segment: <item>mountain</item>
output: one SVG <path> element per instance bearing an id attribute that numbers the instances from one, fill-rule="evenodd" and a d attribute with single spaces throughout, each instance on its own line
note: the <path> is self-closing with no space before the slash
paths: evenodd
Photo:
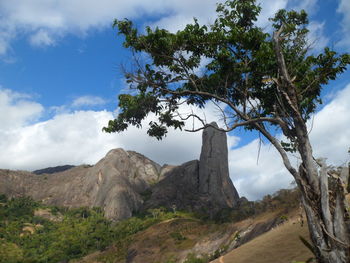
<path id="1" fill-rule="evenodd" d="M 42 174 L 50 174 L 54 173 L 61 172 L 68 170 L 76 166 L 72 165 L 62 165 L 64 166 L 60 166 L 50 167 L 33 171 L 32 173 L 39 175 Z"/>
<path id="2" fill-rule="evenodd" d="M 10 197 L 17 196 L 26 195 L 50 205 L 73 207 L 100 207 L 104 209 L 105 216 L 110 219 L 117 220 L 130 217 L 134 211 L 139 210 L 143 202 L 141 193 L 147 190 L 151 184 L 159 180 L 160 172 L 160 166 L 142 155 L 131 151 L 126 151 L 122 149 L 115 149 L 108 152 L 106 156 L 93 166 L 78 166 L 65 171 L 51 174 L 45 174 L 37 175 L 30 173 L 5 170 L 0 171 L 0 192 Z"/>
<path id="3" fill-rule="evenodd" d="M 226 133 L 218 130 L 216 124 L 212 123 L 204 129 L 202 139 L 203 143 L 200 160 L 191 161 L 177 167 L 166 165 L 162 167 L 158 164 L 139 153 L 117 149 L 112 150 L 94 166 L 79 166 L 66 170 L 54 173 L 37 174 L 21 171 L 0 170 L 0 194 L 4 194 L 9 197 L 28 196 L 50 205 L 73 207 L 102 207 L 106 217 L 113 220 L 119 220 L 131 217 L 133 213 L 147 209 L 162 206 L 171 208 L 175 205 L 177 209 L 184 209 L 209 213 L 213 213 L 226 208 L 233 208 L 238 204 L 239 196 L 229 177 Z"/>

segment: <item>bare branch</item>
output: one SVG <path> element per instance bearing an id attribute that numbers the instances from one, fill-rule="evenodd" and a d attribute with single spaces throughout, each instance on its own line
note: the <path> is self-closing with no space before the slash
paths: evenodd
<path id="1" fill-rule="evenodd" d="M 219 128 L 218 130 L 226 132 L 229 132 L 237 128 L 238 127 L 251 125 L 255 123 L 259 123 L 267 121 L 270 122 L 274 122 L 278 123 L 278 121 L 272 118 L 264 117 L 265 118 L 261 117 L 260 118 L 256 118 L 247 120 L 248 121 L 243 121 L 233 124 L 227 129 Z M 201 130 L 205 128 L 206 127 L 202 127 L 194 130 L 187 130 L 191 132 L 196 132 Z"/>
<path id="2" fill-rule="evenodd" d="M 297 101 L 298 99 L 296 95 L 296 88 L 293 83 L 288 72 L 284 57 L 281 46 L 280 40 L 280 36 L 284 29 L 284 25 L 282 25 L 279 29 L 279 30 L 274 32 L 273 37 L 274 47 L 277 60 L 279 67 L 280 72 L 282 73 L 282 81 L 287 83 L 287 90 L 280 89 L 282 88 L 284 84 L 275 79 L 274 80 L 280 92 L 283 94 L 294 113 L 297 118 L 301 121 L 303 121 L 302 117 L 298 109 L 297 108 Z"/>
<path id="3" fill-rule="evenodd" d="M 217 102 L 213 101 L 212 101 L 216 107 L 220 110 L 223 117 L 223 120 L 225 125 L 228 130 L 229 126 L 227 122 L 227 115 L 222 108 Z"/>

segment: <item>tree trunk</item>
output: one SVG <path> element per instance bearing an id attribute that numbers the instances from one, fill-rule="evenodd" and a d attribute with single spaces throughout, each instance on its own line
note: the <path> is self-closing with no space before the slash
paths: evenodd
<path id="1" fill-rule="evenodd" d="M 274 46 L 279 72 L 281 75 L 279 79 L 275 81 L 279 95 L 285 99 L 293 124 L 292 128 L 295 133 L 295 137 L 297 144 L 297 149 L 300 155 L 302 162 L 299 168 L 299 172 L 294 170 L 287 165 L 285 159 L 288 159 L 283 152 L 279 151 L 287 168 L 294 177 L 301 192 L 302 200 L 308 223 L 311 239 L 313 244 L 315 257 L 319 263 L 350 263 L 349 229 L 346 223 L 349 217 L 346 210 L 349 206 L 346 202 L 346 197 L 349 179 L 349 172 L 347 178 L 343 176 L 328 177 L 326 165 L 324 161 L 320 163 L 321 169 L 318 169 L 318 165 L 314 159 L 308 132 L 306 125 L 299 108 L 297 89 L 293 82 L 293 78 L 290 77 L 284 58 L 283 51 L 280 43 L 282 39 L 280 36 L 284 29 L 283 24 L 278 31 L 274 32 L 273 38 Z"/>
<path id="2" fill-rule="evenodd" d="M 346 224 L 345 219 L 346 216 L 344 187 L 338 179 L 331 178 L 333 184 L 335 184 L 336 189 L 330 196 L 329 191 L 328 178 L 325 163 L 323 163 L 321 169 L 319 177 L 320 181 L 320 189 L 312 189 L 311 185 L 307 182 L 308 174 L 303 164 L 301 165 L 299 170 L 301 178 L 297 183 L 302 195 L 302 201 L 305 211 L 310 232 L 310 236 L 314 247 L 314 253 L 318 263 L 350 263 L 349 242 L 349 230 Z M 319 194 L 315 194 L 315 192 L 319 192 Z"/>
<path id="3" fill-rule="evenodd" d="M 299 179 L 298 186 L 302 193 L 302 202 L 304 206 L 310 232 L 310 236 L 314 246 L 314 253 L 319 263 L 350 263 L 349 244 L 349 231 L 346 225 L 345 220 L 347 216 L 345 206 L 346 182 L 348 181 L 343 182 L 341 176 L 333 177 L 328 177 L 327 166 L 324 160 L 315 161 L 313 156 L 312 149 L 305 123 L 300 123 L 298 119 L 295 120 L 298 142 L 298 150 L 302 159 L 302 163 L 299 168 Z"/>

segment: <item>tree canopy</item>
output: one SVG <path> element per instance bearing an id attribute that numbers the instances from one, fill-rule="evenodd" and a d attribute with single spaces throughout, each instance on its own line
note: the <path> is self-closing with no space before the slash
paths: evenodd
<path id="1" fill-rule="evenodd" d="M 289 118 L 297 110 L 301 115 L 302 120 L 306 121 L 315 110 L 318 103 L 321 103 L 320 94 L 321 88 L 345 69 L 350 60 L 349 54 L 339 55 L 328 48 L 318 55 L 314 55 L 309 52 L 309 44 L 307 38 L 307 15 L 304 10 L 300 12 L 281 10 L 271 19 L 273 27 L 278 35 L 280 47 L 284 57 L 284 63 L 293 85 L 293 103 L 298 109 L 293 109 L 281 94 L 281 88 L 287 80 L 279 67 L 274 46 L 273 35 L 258 27 L 256 22 L 261 9 L 254 0 L 228 1 L 217 6 L 217 18 L 212 25 L 200 25 L 196 19 L 182 30 L 172 33 L 164 29 L 146 27 L 146 34 L 140 34 L 129 20 L 115 21 L 114 25 L 125 38 L 124 46 L 133 52 L 148 55 L 148 63 L 142 64 L 138 61 L 136 70 L 125 75 L 130 88 L 137 91 L 136 95 L 124 94 L 119 96 L 120 114 L 103 129 L 107 132 L 119 132 L 127 129 L 130 124 L 141 128 L 141 122 L 150 113 L 154 113 L 158 119 L 149 123 L 148 134 L 160 139 L 166 134 L 168 127 L 183 128 L 187 119 L 194 117 L 205 123 L 199 116 L 179 116 L 177 111 L 181 103 L 204 107 L 208 100 L 225 104 L 223 117 L 226 125 L 225 130 L 229 131 L 239 126 L 244 126 L 249 129 L 256 129 L 252 123 L 273 125 L 281 127 L 284 133 L 290 140 L 294 141 L 293 121 Z"/>

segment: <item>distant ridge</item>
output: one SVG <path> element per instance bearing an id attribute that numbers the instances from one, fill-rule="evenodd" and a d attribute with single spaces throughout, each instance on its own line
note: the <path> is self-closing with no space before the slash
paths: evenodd
<path id="1" fill-rule="evenodd" d="M 76 167 L 73 165 L 64 165 L 60 166 L 50 167 L 33 171 L 32 173 L 39 175 L 42 174 L 51 174 L 59 172 L 62 172 L 70 169 Z"/>

